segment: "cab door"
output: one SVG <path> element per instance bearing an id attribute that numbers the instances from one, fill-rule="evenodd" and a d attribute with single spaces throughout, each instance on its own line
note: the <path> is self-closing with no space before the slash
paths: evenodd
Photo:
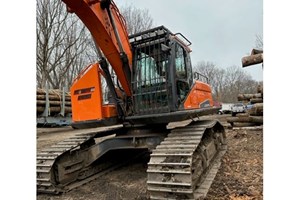
<path id="1" fill-rule="evenodd" d="M 180 44 L 176 41 L 174 41 L 172 50 L 173 52 L 173 66 L 171 70 L 174 72 L 169 74 L 173 74 L 173 78 L 171 78 L 172 83 L 173 87 L 173 96 L 172 94 L 174 105 L 174 110 L 179 110 L 177 109 L 183 108 L 183 103 L 189 92 L 192 84 L 193 83 L 192 72 L 192 68 L 189 53 L 186 48 L 185 48 Z"/>

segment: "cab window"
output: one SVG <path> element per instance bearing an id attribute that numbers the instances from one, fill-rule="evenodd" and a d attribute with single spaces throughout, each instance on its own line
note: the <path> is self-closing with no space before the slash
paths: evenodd
<path id="1" fill-rule="evenodd" d="M 175 49 L 176 53 L 175 54 L 175 61 L 176 73 L 176 77 L 179 79 L 186 79 L 187 77 L 185 62 L 185 53 L 183 49 L 180 45 L 176 44 Z"/>

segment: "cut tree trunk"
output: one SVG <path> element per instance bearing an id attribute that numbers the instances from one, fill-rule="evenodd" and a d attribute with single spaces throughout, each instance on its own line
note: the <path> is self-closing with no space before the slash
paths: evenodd
<path id="1" fill-rule="evenodd" d="M 263 99 L 261 98 L 251 98 L 250 101 L 251 104 L 262 103 L 263 103 Z"/>
<path id="2" fill-rule="evenodd" d="M 252 127 L 233 127 L 233 130 L 263 130 L 263 126 L 254 126 Z"/>
<path id="3" fill-rule="evenodd" d="M 229 117 L 231 118 L 227 118 L 227 122 L 229 123 L 242 122 L 250 122 L 250 118 L 248 117 Z"/>
<path id="4" fill-rule="evenodd" d="M 263 50 L 257 49 L 252 49 L 251 54 L 252 55 L 260 54 L 263 53 Z"/>
<path id="5" fill-rule="evenodd" d="M 60 95 L 61 97 L 62 93 L 62 90 L 56 89 L 49 89 L 48 92 L 48 94 L 53 95 Z M 46 90 L 38 88 L 36 91 L 38 95 L 41 95 L 46 94 Z M 67 93 L 66 93 L 66 95 L 71 95 Z"/>
<path id="6" fill-rule="evenodd" d="M 262 94 L 261 93 L 258 93 L 254 94 L 238 94 L 238 101 L 243 101 L 247 100 L 248 101 L 253 98 L 263 98 Z"/>
<path id="7" fill-rule="evenodd" d="M 54 95 L 49 95 L 48 98 L 49 96 L 49 100 L 58 101 L 62 101 L 62 96 Z M 46 95 L 37 95 L 36 98 L 37 96 L 37 100 L 44 100 L 46 99 Z M 71 101 L 71 97 L 69 96 L 65 96 L 65 100 L 67 101 Z"/>
<path id="8" fill-rule="evenodd" d="M 249 113 L 249 115 L 256 116 L 263 116 L 263 103 L 257 103 L 255 104 L 254 104 L 252 108 L 248 110 L 247 109 L 247 113 Z"/>
<path id="9" fill-rule="evenodd" d="M 48 108 L 50 109 L 50 113 L 57 113 L 61 111 L 61 107 L 57 106 L 58 107 L 52 107 Z M 41 106 L 37 106 L 37 112 L 39 113 L 44 112 L 45 107 Z M 65 113 L 71 113 L 72 111 L 71 107 L 65 107 Z"/>
<path id="10" fill-rule="evenodd" d="M 246 127 L 257 126 L 257 124 L 256 123 L 246 122 L 238 122 L 234 123 L 234 126 L 232 125 L 234 127 Z"/>
<path id="11" fill-rule="evenodd" d="M 62 104 L 62 101 L 49 101 L 49 103 L 50 105 L 59 106 Z M 46 101 L 41 100 L 37 100 L 37 105 L 42 105 L 43 107 L 46 103 Z M 71 106 L 71 102 L 69 101 L 65 101 L 65 106 Z"/>
<path id="12" fill-rule="evenodd" d="M 252 65 L 258 64 L 263 62 L 263 53 L 259 53 L 261 54 L 257 54 L 248 56 L 242 58 L 242 66 L 245 67 Z"/>
<path id="13" fill-rule="evenodd" d="M 250 115 L 247 113 L 238 113 L 237 112 L 236 117 L 248 117 Z"/>
<path id="14" fill-rule="evenodd" d="M 262 125 L 263 121 L 263 116 L 241 116 L 239 117 L 233 117 L 227 118 L 227 122 L 229 123 L 240 122 L 246 122 L 261 123 Z"/>
<path id="15" fill-rule="evenodd" d="M 250 116 L 251 120 L 251 122 L 262 124 L 263 124 L 263 116 Z"/>
<path id="16" fill-rule="evenodd" d="M 258 85 L 257 89 L 257 93 L 263 93 L 263 86 L 262 85 Z"/>

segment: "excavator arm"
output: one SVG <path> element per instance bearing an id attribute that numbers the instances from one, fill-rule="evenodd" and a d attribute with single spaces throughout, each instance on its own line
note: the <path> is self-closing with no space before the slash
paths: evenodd
<path id="1" fill-rule="evenodd" d="M 126 28 L 125 21 L 119 11 L 114 2 L 110 0 L 62 0 L 67 6 L 68 12 L 72 12 L 76 14 L 90 31 L 95 41 L 96 45 L 100 48 L 110 64 L 114 70 L 121 84 L 126 96 L 130 97 L 132 93 L 130 85 L 131 79 L 130 79 L 132 63 L 132 54 Z"/>

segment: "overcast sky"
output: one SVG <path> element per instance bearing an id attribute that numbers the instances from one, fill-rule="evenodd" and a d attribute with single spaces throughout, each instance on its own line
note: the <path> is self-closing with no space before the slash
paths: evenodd
<path id="1" fill-rule="evenodd" d="M 118 7 L 129 5 L 133 5 L 138 8 L 144 9 L 148 9 L 153 19 L 156 26 L 163 25 L 170 29 L 173 33 L 180 32 L 188 38 L 192 43 L 191 47 L 193 51 L 191 55 L 193 65 L 200 61 L 209 61 L 215 63 L 217 66 L 225 68 L 234 65 L 241 67 L 241 58 L 249 53 L 255 45 L 256 35 L 263 35 L 263 0 L 185 0 L 187 1 L 179 0 L 114 0 Z M 242 69 L 249 72 L 253 79 L 260 81 L 263 80 L 262 66 L 259 64 Z"/>

